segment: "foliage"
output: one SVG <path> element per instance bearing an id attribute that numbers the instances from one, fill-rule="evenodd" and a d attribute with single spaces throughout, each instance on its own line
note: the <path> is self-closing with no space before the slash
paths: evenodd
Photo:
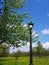
<path id="1" fill-rule="evenodd" d="M 0 8 L 0 13 L 1 11 L 0 18 L 0 44 L 6 42 L 6 43 L 11 45 L 14 46 L 18 47 L 21 46 L 19 45 L 21 42 L 22 40 L 23 43 L 28 41 L 29 39 L 28 32 L 28 28 L 25 28 L 22 24 L 22 23 L 24 19 L 24 18 L 28 18 L 28 17 L 27 13 L 19 14 L 18 15 L 17 10 L 19 10 L 19 8 L 23 7 L 23 6 L 25 2 L 25 0 L 4 0 L 0 2 L 0 3 L 2 6 Z M 23 45 L 25 44 L 20 44 L 22 45 Z M 15 10 L 17 11 L 14 11 Z"/>
<path id="2" fill-rule="evenodd" d="M 9 52 L 9 48 L 4 44 L 0 44 L 0 57 L 4 57 L 8 56 Z"/>
<path id="3" fill-rule="evenodd" d="M 33 47 L 33 56 L 35 56 L 38 57 L 36 56 L 42 57 L 49 56 L 49 49 L 47 49 L 43 48 L 42 44 L 39 40 L 37 43 L 37 46 L 35 47 Z"/>
<path id="4" fill-rule="evenodd" d="M 37 42 L 37 47 L 36 47 L 38 55 L 41 56 L 41 53 L 43 49 L 43 47 L 40 41 Z"/>
<path id="5" fill-rule="evenodd" d="M 25 20 L 25 18 L 29 18 L 28 13 L 24 13 L 20 14 L 18 13 L 19 9 L 20 9 L 24 6 L 25 2 L 25 0 L 4 0 L 0 2 L 0 3 L 2 6 L 0 8 L 0 13 L 1 11 L 0 18 L 0 44 L 6 42 L 10 47 L 11 45 L 15 47 L 20 47 L 22 44 L 24 46 L 30 39 L 29 40 L 30 35 L 29 37 L 29 31 L 28 26 L 24 27 L 23 23 L 22 25 L 23 20 Z M 37 38 L 39 37 L 35 36 L 34 37 L 35 33 L 33 36 L 33 42 L 37 41 Z"/>

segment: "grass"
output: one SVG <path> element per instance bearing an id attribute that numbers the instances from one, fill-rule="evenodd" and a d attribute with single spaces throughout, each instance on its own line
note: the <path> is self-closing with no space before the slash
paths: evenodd
<path id="1" fill-rule="evenodd" d="M 14 57 L 0 57 L 0 65 L 29 65 L 29 57 L 19 57 L 17 61 L 16 60 Z M 34 65 L 49 65 L 49 57 L 34 57 L 33 60 Z"/>

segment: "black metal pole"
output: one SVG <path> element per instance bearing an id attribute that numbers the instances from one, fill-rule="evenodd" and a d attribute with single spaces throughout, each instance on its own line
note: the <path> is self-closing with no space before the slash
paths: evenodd
<path id="1" fill-rule="evenodd" d="M 33 65 L 33 61 L 32 58 L 33 60 L 32 53 L 32 28 L 30 28 L 30 64 L 28 65 Z"/>

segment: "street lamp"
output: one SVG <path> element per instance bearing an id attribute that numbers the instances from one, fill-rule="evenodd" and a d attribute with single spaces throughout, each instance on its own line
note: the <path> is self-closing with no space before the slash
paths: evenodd
<path id="1" fill-rule="evenodd" d="M 30 31 L 30 64 L 28 65 L 33 65 L 32 56 L 32 28 L 34 24 L 31 22 L 29 23 L 28 24 Z"/>

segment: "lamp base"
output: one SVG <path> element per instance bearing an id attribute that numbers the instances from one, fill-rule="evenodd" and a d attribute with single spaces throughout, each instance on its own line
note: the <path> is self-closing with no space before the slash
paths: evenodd
<path id="1" fill-rule="evenodd" d="M 34 65 L 32 63 L 28 65 Z"/>

